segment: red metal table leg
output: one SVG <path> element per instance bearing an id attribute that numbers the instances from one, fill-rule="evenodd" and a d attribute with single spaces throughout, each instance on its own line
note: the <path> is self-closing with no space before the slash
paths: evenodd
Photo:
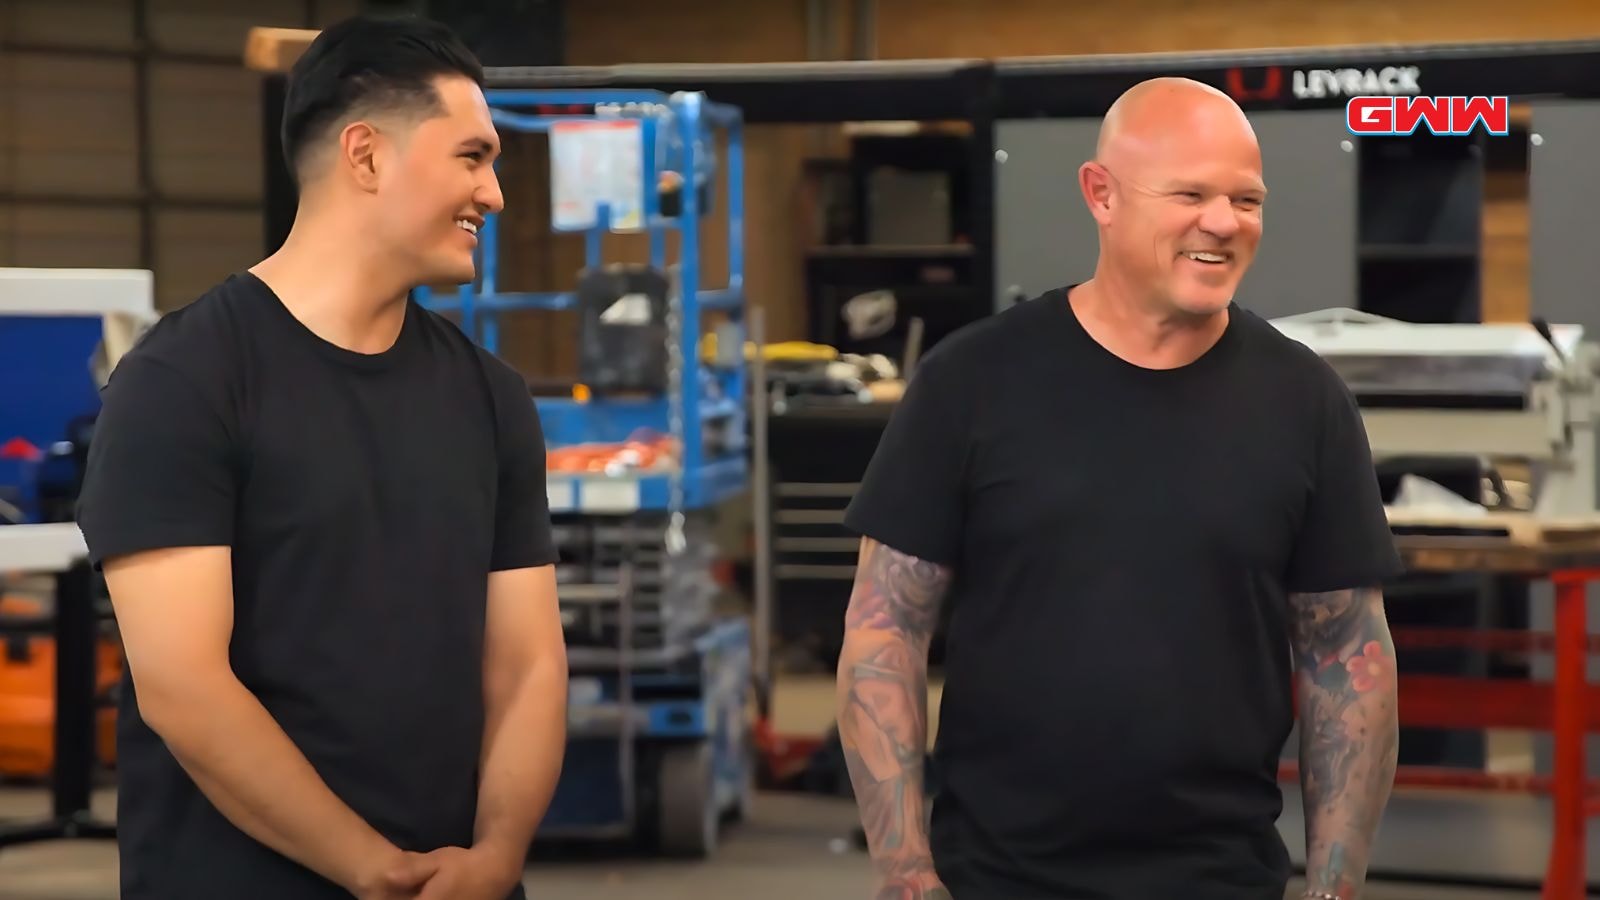
<path id="1" fill-rule="evenodd" d="M 1587 676 L 1586 580 L 1581 573 L 1558 573 L 1553 577 L 1555 592 L 1554 786 L 1554 832 L 1543 900 L 1578 900 L 1585 895 L 1586 804 L 1584 741 L 1585 731 L 1584 698 Z"/>

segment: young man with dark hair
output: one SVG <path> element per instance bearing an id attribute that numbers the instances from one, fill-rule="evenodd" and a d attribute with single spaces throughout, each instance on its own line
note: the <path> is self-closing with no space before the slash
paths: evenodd
<path id="1" fill-rule="evenodd" d="M 92 445 L 78 517 L 94 559 L 104 568 L 131 672 L 121 712 L 119 833 L 123 900 L 330 898 L 460 900 L 520 899 L 524 856 L 555 787 L 565 740 L 566 665 L 555 588 L 542 430 L 524 380 L 409 296 L 414 286 L 472 280 L 477 225 L 504 205 L 492 165 L 499 148 L 473 55 L 440 25 L 414 19 L 357 18 L 324 31 L 291 70 L 283 127 L 284 150 L 301 191 L 296 221 L 281 250 L 162 319 L 112 373 Z"/>

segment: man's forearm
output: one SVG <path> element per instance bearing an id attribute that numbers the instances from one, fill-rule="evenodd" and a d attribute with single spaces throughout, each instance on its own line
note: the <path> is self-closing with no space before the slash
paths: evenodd
<path id="1" fill-rule="evenodd" d="M 400 851 L 335 795 L 252 693 L 230 675 L 205 683 L 198 680 L 180 696 L 169 696 L 145 706 L 148 723 L 163 739 L 175 757 L 215 807 L 242 832 L 353 892 L 380 878 Z"/>
<path id="2" fill-rule="evenodd" d="M 859 635 L 847 637 L 839 668 L 843 710 L 839 722 L 842 745 L 868 844 L 885 896 L 916 898 L 943 896 L 920 892 L 927 881 L 937 881 L 927 835 L 924 783 L 924 759 L 927 740 L 926 697 L 925 664 L 916 664 L 914 647 L 893 638 L 873 640 Z"/>
<path id="3" fill-rule="evenodd" d="M 519 864 L 531 843 L 553 795 L 559 777 L 566 741 L 567 707 L 567 679 L 565 659 L 552 656 L 535 661 L 523 674 L 490 680 L 486 690 L 487 714 L 474 846 L 496 848 Z"/>
<path id="4" fill-rule="evenodd" d="M 846 623 L 846 635 L 838 673 L 839 728 L 843 749 L 873 862 L 879 877 L 879 897 L 901 900 L 949 898 L 936 873 L 927 835 L 924 764 L 927 742 L 927 651 L 949 576 L 948 571 L 870 542 L 863 556 Z"/>
<path id="5" fill-rule="evenodd" d="M 1364 884 L 1372 845 L 1393 784 L 1398 748 L 1395 652 L 1377 589 L 1298 595 L 1295 633 L 1301 729 L 1300 752 L 1307 841 L 1307 888 L 1347 899 L 1358 897 Z"/>

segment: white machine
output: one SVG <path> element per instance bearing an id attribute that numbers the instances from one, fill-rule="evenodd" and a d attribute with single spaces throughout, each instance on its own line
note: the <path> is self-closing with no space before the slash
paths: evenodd
<path id="1" fill-rule="evenodd" d="M 61 449 L 76 421 L 96 407 L 96 390 L 104 386 L 114 366 L 156 318 L 152 272 L 141 270 L 0 267 L 0 445 L 20 441 L 22 447 Z M 0 524 L 35 521 L 44 515 L 37 505 L 35 475 L 19 459 L 0 459 Z"/>
<path id="2" fill-rule="evenodd" d="M 1525 463 L 1532 471 L 1532 512 L 1539 518 L 1581 516 L 1596 513 L 1596 395 L 1600 365 L 1600 347 L 1585 341 L 1581 326 L 1550 326 L 1547 334 L 1528 324 L 1417 324 L 1346 309 L 1332 309 L 1271 320 L 1281 332 L 1315 350 L 1340 374 L 1359 402 L 1375 459 L 1465 457 L 1482 459 L 1490 466 L 1507 459 Z"/>
<path id="3" fill-rule="evenodd" d="M 99 317 L 103 326 L 103 338 L 94 361 L 96 377 L 102 383 L 120 358 L 159 316 L 154 303 L 153 273 L 149 270 L 127 269 L 20 268 L 0 267 L 0 316 Z"/>

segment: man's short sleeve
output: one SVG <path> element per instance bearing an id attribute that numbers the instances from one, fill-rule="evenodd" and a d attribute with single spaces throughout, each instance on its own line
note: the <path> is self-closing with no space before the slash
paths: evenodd
<path id="1" fill-rule="evenodd" d="M 237 460 L 229 417 L 200 385 L 159 359 L 133 354 L 118 364 L 102 393 L 102 408 L 94 424 L 76 516 L 95 565 L 110 557 L 166 547 L 231 545 L 234 536 Z"/>
<path id="2" fill-rule="evenodd" d="M 1344 384 L 1329 370 L 1325 393 L 1316 481 L 1297 538 L 1286 584 L 1292 592 L 1320 592 L 1376 585 L 1404 570 L 1384 510 L 1366 431 L 1356 402 Z"/>
<path id="3" fill-rule="evenodd" d="M 495 571 L 546 565 L 556 562 L 558 557 L 553 538 L 546 485 L 546 449 L 536 404 L 518 375 L 497 372 L 495 404 L 499 421 L 499 469 L 494 543 L 491 567 Z"/>
<path id="4" fill-rule="evenodd" d="M 925 359 L 912 378 L 885 428 L 856 495 L 846 510 L 845 527 L 906 554 L 935 563 L 953 566 L 960 554 L 963 524 L 965 476 L 969 430 L 967 403 L 963 400 L 964 388 L 951 367 L 951 357 L 935 352 Z"/>

